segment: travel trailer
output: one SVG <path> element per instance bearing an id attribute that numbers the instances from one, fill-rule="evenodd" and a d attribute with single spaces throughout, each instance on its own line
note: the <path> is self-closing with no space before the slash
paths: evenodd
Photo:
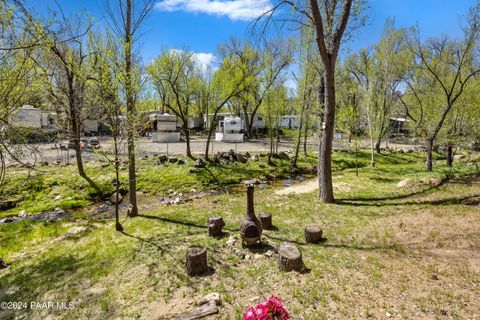
<path id="1" fill-rule="evenodd" d="M 180 133 L 177 129 L 177 120 L 175 115 L 171 115 L 167 113 L 154 112 L 149 114 L 149 119 L 153 122 L 152 127 L 152 142 L 169 143 L 180 142 Z"/>
<path id="2" fill-rule="evenodd" d="M 12 113 L 9 119 L 10 124 L 14 127 L 20 128 L 39 129 L 52 129 L 55 127 L 56 117 L 56 113 L 50 113 L 39 109 L 29 105 L 24 105 L 23 107 Z"/>
<path id="3" fill-rule="evenodd" d="M 281 128 L 290 129 L 297 129 L 300 125 L 300 119 L 298 115 L 284 115 L 283 117 L 282 115 L 280 122 L 280 126 Z"/>
<path id="4" fill-rule="evenodd" d="M 215 136 L 215 141 L 234 142 L 243 142 L 244 135 L 242 129 L 242 122 L 240 117 L 227 116 L 219 122 Z"/>

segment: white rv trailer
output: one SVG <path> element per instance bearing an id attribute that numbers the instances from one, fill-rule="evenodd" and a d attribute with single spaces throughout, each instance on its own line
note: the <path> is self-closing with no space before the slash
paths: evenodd
<path id="1" fill-rule="evenodd" d="M 30 105 L 25 105 L 19 109 L 15 111 L 11 114 L 9 118 L 9 122 L 13 127 L 22 128 L 40 129 L 44 128 L 48 128 L 54 126 L 55 119 L 56 117 L 56 113 L 51 113 L 41 110 Z"/>
<path id="2" fill-rule="evenodd" d="M 156 131 L 152 133 L 152 142 L 169 143 L 180 142 L 180 132 L 177 131 L 177 120 L 175 115 L 171 115 L 166 113 L 163 114 L 159 113 L 151 113 L 149 116 L 150 120 L 155 122 Z"/>
<path id="3" fill-rule="evenodd" d="M 228 116 L 221 121 L 219 123 L 215 137 L 215 141 L 234 142 L 243 142 L 244 135 L 242 132 L 242 121 L 240 117 L 232 117 Z"/>

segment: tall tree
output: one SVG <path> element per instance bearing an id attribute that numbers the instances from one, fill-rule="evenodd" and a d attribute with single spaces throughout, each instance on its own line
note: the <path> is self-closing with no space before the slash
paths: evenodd
<path id="1" fill-rule="evenodd" d="M 334 202 L 331 161 L 332 145 L 334 132 L 335 110 L 336 106 L 335 69 L 337 59 L 342 39 L 345 32 L 352 8 L 352 0 L 336 1 L 331 1 L 325 0 L 321 1 L 315 0 L 310 0 L 311 19 L 312 19 L 316 34 L 316 41 L 324 68 L 325 96 L 324 130 L 320 136 L 318 173 L 320 200 L 326 203 L 330 203 Z M 339 8 L 342 1 L 341 10 Z"/>
<path id="2" fill-rule="evenodd" d="M 135 38 L 144 20 L 154 5 L 154 0 L 107 0 L 105 7 L 107 13 L 110 19 L 110 24 L 114 33 L 121 41 L 124 49 L 123 88 L 126 98 L 126 125 L 128 156 L 129 192 L 129 197 L 130 207 L 128 211 L 128 216 L 133 217 L 138 215 L 138 210 L 136 192 L 136 174 L 135 151 L 136 123 L 136 96 L 140 89 L 138 76 L 138 65 L 135 60 L 134 53 Z"/>
<path id="3" fill-rule="evenodd" d="M 190 136 L 189 119 L 191 115 L 191 111 L 196 102 L 197 94 L 201 86 L 201 81 L 193 54 L 184 50 L 168 50 L 155 59 L 147 68 L 148 72 L 159 97 L 161 105 L 164 106 L 178 117 L 181 123 L 186 142 L 186 155 L 194 160 L 190 145 Z"/>
<path id="4" fill-rule="evenodd" d="M 458 100 L 464 93 L 466 88 L 480 72 L 480 65 L 477 54 L 480 31 L 480 0 L 475 6 L 470 9 L 465 24 L 462 29 L 464 34 L 463 39 L 459 40 L 453 40 L 445 36 L 438 38 L 431 39 L 424 43 L 420 39 L 418 28 L 414 28 L 410 36 L 408 43 L 409 48 L 419 62 L 419 66 L 432 80 L 439 89 L 439 91 L 443 97 L 443 101 L 434 114 L 434 118 L 429 121 L 431 125 L 426 131 L 426 142 L 427 148 L 426 171 L 432 171 L 433 163 L 433 151 L 435 143 L 449 115 L 457 104 Z"/>

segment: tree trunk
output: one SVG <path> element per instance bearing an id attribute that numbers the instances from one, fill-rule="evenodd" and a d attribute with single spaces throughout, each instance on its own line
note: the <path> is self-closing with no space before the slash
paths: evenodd
<path id="1" fill-rule="evenodd" d="M 448 144 L 446 146 L 446 161 L 447 167 L 452 168 L 453 164 L 453 149 L 452 145 Z"/>
<path id="2" fill-rule="evenodd" d="M 291 165 L 293 168 L 297 168 L 298 155 L 299 155 L 301 141 L 303 125 L 303 121 L 304 111 L 305 105 L 303 105 L 300 117 L 300 121 L 298 131 L 297 138 L 294 155 L 292 159 Z"/>
<path id="3" fill-rule="evenodd" d="M 135 109 L 134 92 L 132 74 L 132 27 L 131 25 L 133 12 L 132 11 L 132 0 L 126 0 L 126 12 L 125 35 L 125 88 L 126 92 L 127 124 L 128 164 L 129 186 L 129 196 L 130 208 L 127 214 L 131 217 L 134 217 L 138 215 L 138 210 L 136 194 L 136 174 L 135 151 Z"/>
<path id="4" fill-rule="evenodd" d="M 120 184 L 119 175 L 119 165 L 118 144 L 118 139 L 116 135 L 115 134 L 113 138 L 114 142 L 114 159 L 116 183 L 115 190 L 116 199 L 119 199 L 119 188 Z M 115 227 L 116 231 L 123 231 L 123 227 L 120 223 L 119 218 L 119 201 L 115 201 Z"/>
<path id="5" fill-rule="evenodd" d="M 334 132 L 335 108 L 336 101 L 335 100 L 335 88 L 334 67 L 330 66 L 331 70 L 325 71 L 324 75 L 325 85 L 325 114 L 324 118 L 325 124 L 325 128 L 320 138 L 319 151 L 318 176 L 319 180 L 319 196 L 321 201 L 325 203 L 334 203 L 331 163 L 332 144 Z"/>
<path id="6" fill-rule="evenodd" d="M 204 156 L 205 156 L 205 160 L 209 160 L 209 148 L 212 137 L 215 131 L 217 124 L 217 120 L 216 122 L 218 110 L 215 110 L 211 124 L 208 130 L 208 134 L 207 138 L 205 151 Z"/>
<path id="7" fill-rule="evenodd" d="M 303 148 L 303 152 L 305 157 L 307 157 L 307 149 L 308 131 L 308 113 L 311 111 L 309 110 L 305 115 L 304 133 Z"/>
<path id="8" fill-rule="evenodd" d="M 195 158 L 192 154 L 191 152 L 190 139 L 188 124 L 188 122 L 184 122 L 183 126 L 184 134 L 185 132 L 186 148 L 186 155 L 191 159 L 195 160 Z"/>
<path id="9" fill-rule="evenodd" d="M 378 154 L 381 154 L 381 142 L 382 138 L 383 137 L 379 136 L 375 144 L 375 149 Z"/>
<path id="10" fill-rule="evenodd" d="M 246 102 L 243 106 L 244 120 L 244 127 L 245 133 L 248 139 L 251 139 L 252 135 L 251 134 L 250 125 L 249 125 L 250 123 L 248 115 L 248 105 Z"/>
<path id="11" fill-rule="evenodd" d="M 433 139 L 429 139 L 427 142 L 427 152 L 426 167 L 426 171 L 431 172 L 433 168 L 433 143 L 434 143 Z"/>

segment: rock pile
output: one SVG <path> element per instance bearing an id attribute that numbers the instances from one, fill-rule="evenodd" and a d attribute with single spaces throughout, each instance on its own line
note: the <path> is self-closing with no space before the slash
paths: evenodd
<path id="1" fill-rule="evenodd" d="M 246 152 L 245 153 L 239 152 L 233 151 L 235 150 L 231 150 L 227 152 L 220 152 L 216 153 L 213 159 L 213 161 L 218 163 L 225 162 L 237 162 L 246 163 L 251 156 L 250 153 Z"/>

